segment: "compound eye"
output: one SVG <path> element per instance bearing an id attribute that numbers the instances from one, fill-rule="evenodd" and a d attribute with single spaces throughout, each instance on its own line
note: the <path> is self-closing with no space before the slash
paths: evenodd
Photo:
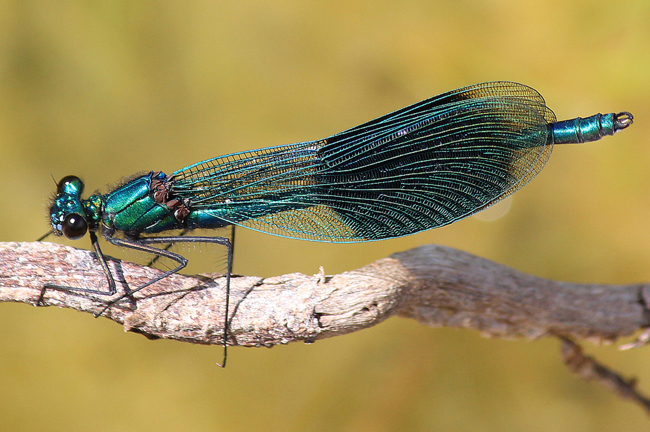
<path id="1" fill-rule="evenodd" d="M 77 189 L 80 185 L 82 190 L 83 188 L 83 184 L 80 178 L 76 176 L 70 175 L 67 176 L 61 179 L 57 185 L 57 190 L 58 194 L 61 194 L 65 192 L 68 186 L 69 185 L 74 183 L 77 187 Z M 81 190 L 78 192 L 81 193 Z"/>
<path id="2" fill-rule="evenodd" d="M 75 213 L 71 213 L 65 217 L 63 222 L 61 231 L 62 231 L 65 237 L 71 240 L 76 240 L 82 238 L 85 234 L 88 227 L 87 223 L 84 218 L 80 215 Z"/>

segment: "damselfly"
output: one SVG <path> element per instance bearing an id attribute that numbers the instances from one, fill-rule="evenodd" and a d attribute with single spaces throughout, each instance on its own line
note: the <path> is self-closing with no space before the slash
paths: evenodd
<path id="1" fill-rule="evenodd" d="M 446 225 L 471 215 L 510 195 L 531 180 L 545 165 L 554 144 L 594 141 L 628 127 L 634 119 L 630 113 L 606 114 L 558 122 L 540 94 L 532 88 L 512 82 L 489 82 L 462 88 L 433 97 L 324 139 L 231 154 L 196 163 L 168 175 L 158 170 L 133 178 L 105 195 L 96 194 L 82 200 L 84 184 L 77 176 L 67 176 L 61 180 L 50 210 L 52 233 L 79 240 L 87 231 L 108 281 L 108 291 L 55 285 L 44 287 L 112 296 L 117 293 L 115 282 L 100 248 L 96 234 L 99 229 L 110 243 L 170 258 L 177 266 L 144 284 L 111 300 L 98 316 L 118 301 L 184 268 L 189 260 L 181 255 L 152 245 L 182 242 L 222 244 L 227 250 L 226 309 L 223 332 L 224 367 L 227 355 L 230 274 L 232 267 L 232 244 L 228 238 L 203 236 L 154 236 L 167 231 L 180 229 L 185 232 L 199 228 L 216 228 L 235 225 L 286 237 L 326 242 L 363 242 L 399 237 Z"/>

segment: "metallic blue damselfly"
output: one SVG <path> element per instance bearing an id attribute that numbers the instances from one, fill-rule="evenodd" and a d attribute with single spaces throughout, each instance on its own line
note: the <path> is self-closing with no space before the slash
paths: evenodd
<path id="1" fill-rule="evenodd" d="M 540 94 L 532 88 L 512 82 L 488 82 L 458 89 L 428 99 L 324 139 L 237 153 L 206 160 L 166 175 L 160 171 L 152 171 L 129 180 L 105 195 L 96 194 L 82 200 L 84 184 L 77 176 L 67 176 L 61 180 L 50 210 L 50 218 L 54 234 L 77 240 L 89 232 L 91 241 L 108 281 L 108 291 L 52 285 L 44 287 L 113 296 L 116 292 L 115 282 L 100 248 L 96 233 L 99 229 L 110 243 L 172 259 L 177 266 L 127 293 L 112 299 L 97 315 L 101 315 L 116 302 L 184 268 L 188 260 L 181 255 L 151 245 L 181 242 L 202 242 L 223 245 L 227 250 L 226 301 L 223 331 L 224 367 L 228 341 L 228 303 L 233 245 L 228 238 L 199 236 L 151 236 L 169 231 L 240 226 L 285 237 L 326 242 L 362 242 L 399 237 L 446 225 L 471 215 L 510 195 L 531 180 L 547 162 L 554 144 L 594 141 L 628 127 L 634 119 L 630 113 L 606 114 L 558 122 Z"/>

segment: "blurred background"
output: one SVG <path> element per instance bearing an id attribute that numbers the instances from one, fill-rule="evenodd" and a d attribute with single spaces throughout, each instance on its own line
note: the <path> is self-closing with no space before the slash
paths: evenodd
<path id="1" fill-rule="evenodd" d="M 539 89 L 559 119 L 626 110 L 636 115 L 632 128 L 596 143 L 556 148 L 545 170 L 510 200 L 508 211 L 500 217 L 469 218 L 450 226 L 395 240 L 353 245 L 328 245 L 280 238 L 239 229 L 234 271 L 265 277 L 293 272 L 332 274 L 354 269 L 396 252 L 432 242 L 461 249 L 540 277 L 587 283 L 623 284 L 650 281 L 650 145 L 650 1 L 641 0 L 614 3 L 603 0 L 492 1 L 386 0 L 382 1 L 132 2 L 0 0 L 0 166 L 3 176 L 0 241 L 33 241 L 48 230 L 45 208 L 58 180 L 69 173 L 83 177 L 89 194 L 138 171 L 162 170 L 168 173 L 195 162 L 228 153 L 325 137 L 415 102 L 458 87 L 491 80 L 513 80 Z M 307 345 L 231 349 L 228 368 L 218 369 L 222 349 L 168 341 L 149 341 L 110 322 L 69 310 L 0 303 L 0 427 L 4 430 L 55 431 L 187 430 L 192 431 L 469 431 L 571 431 L 648 430 L 648 420 L 641 410 L 598 385 L 581 381 L 563 368 L 557 340 L 489 340 L 472 330 L 427 328 L 409 320 L 394 318 L 372 329 Z M 638 376 L 644 393 L 650 393 L 650 347 L 630 352 L 585 343 L 588 352 L 629 376 Z M 194 272 L 210 272 L 214 257 L 208 252 L 188 253 Z M 128 254 L 111 250 L 107 253 L 130 260 Z M 88 248 L 88 239 L 67 244 Z"/>

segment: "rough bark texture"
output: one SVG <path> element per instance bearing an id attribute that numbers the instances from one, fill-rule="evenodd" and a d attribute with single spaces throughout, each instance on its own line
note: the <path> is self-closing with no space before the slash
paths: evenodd
<path id="1" fill-rule="evenodd" d="M 393 255 L 356 270 L 333 276 L 292 274 L 268 278 L 241 276 L 234 276 L 231 283 L 230 344 L 242 346 L 267 346 L 295 341 L 310 341 L 356 331 L 376 324 L 394 315 L 411 318 L 430 326 L 448 326 L 474 328 L 489 336 L 535 338 L 549 335 L 607 341 L 630 335 L 648 325 L 649 316 L 646 304 L 650 293 L 648 285 L 607 285 L 566 283 L 534 277 L 484 259 L 446 247 L 429 245 Z M 109 308 L 103 315 L 123 325 L 125 329 L 150 336 L 207 344 L 220 344 L 224 320 L 225 277 L 205 274 L 196 276 L 174 275 L 135 294 L 135 299 L 125 299 Z M 36 305 L 45 283 L 106 290 L 106 280 L 96 259 L 90 252 L 54 244 L 38 243 L 0 243 L 0 301 L 22 302 Z M 66 307 L 93 313 L 99 312 L 109 297 L 47 288 L 44 294 L 43 305 Z M 119 296 L 128 287 L 137 287 L 157 274 L 158 270 L 112 259 L 109 264 L 116 278 Z"/>
<path id="2" fill-rule="evenodd" d="M 394 315 L 412 318 L 425 325 L 473 328 L 488 336 L 533 338 L 552 336 L 560 338 L 563 359 L 568 368 L 583 378 L 599 382 L 620 396 L 636 403 L 650 415 L 650 400 L 637 391 L 635 379 L 627 379 L 584 353 L 572 339 L 583 338 L 599 341 L 612 341 L 645 329 L 627 348 L 642 346 L 650 340 L 648 301 L 650 285 L 608 285 L 567 283 L 534 277 L 470 254 L 442 246 L 428 245 L 393 255 L 356 270 L 333 276 L 293 274 L 267 278 L 234 275 L 231 281 L 231 295 L 229 345 L 268 346 L 296 341 L 310 341 L 344 334 L 372 326 Z M 225 277 L 205 274 L 196 276 L 173 275 L 109 307 L 102 315 L 123 325 L 125 330 L 140 333 L 150 338 L 165 338 L 204 344 L 221 344 L 224 324 Z M 101 289 L 107 289 L 106 279 L 96 259 L 91 252 L 54 244 L 37 243 L 0 243 L 0 300 L 71 308 L 92 313 L 102 312 L 110 298 L 95 294 L 43 288 L 45 284 Z M 118 285 L 117 298 L 130 288 L 137 288 L 159 273 L 154 269 L 112 259 L 109 264 Z"/>

